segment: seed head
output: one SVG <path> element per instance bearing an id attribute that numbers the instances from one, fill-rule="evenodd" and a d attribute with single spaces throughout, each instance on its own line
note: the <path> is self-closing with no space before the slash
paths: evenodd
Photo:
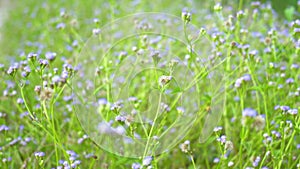
<path id="1" fill-rule="evenodd" d="M 159 83 L 161 87 L 162 87 L 166 85 L 172 80 L 172 76 L 166 76 L 164 75 L 159 78 Z"/>
<path id="2" fill-rule="evenodd" d="M 253 127 L 257 130 L 263 130 L 265 126 L 265 118 L 264 118 L 260 115 L 261 116 L 257 116 L 254 118 Z"/>
<path id="3" fill-rule="evenodd" d="M 180 144 L 179 148 L 180 148 L 183 153 L 188 153 L 190 150 L 190 141 L 188 140 L 187 139 L 184 143 Z"/>
<path id="4" fill-rule="evenodd" d="M 225 144 L 225 150 L 232 151 L 234 147 L 232 142 L 230 141 L 226 141 Z"/>

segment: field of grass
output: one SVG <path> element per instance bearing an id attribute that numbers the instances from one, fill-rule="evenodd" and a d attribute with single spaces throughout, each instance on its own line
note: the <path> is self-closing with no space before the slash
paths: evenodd
<path id="1" fill-rule="evenodd" d="M 136 0 L 78 1 L 74 0 L 48 1 L 25 0 L 6 3 L 7 18 L 2 19 L 0 46 L 0 169 L 13 168 L 104 168 L 118 169 L 127 168 L 140 169 L 144 168 L 189 169 L 207 168 L 268 169 L 287 169 L 300 168 L 300 71 L 300 1 L 286 1 L 285 6 L 276 1 L 202 1 L 194 0 L 180 1 L 174 0 L 154 1 Z"/>

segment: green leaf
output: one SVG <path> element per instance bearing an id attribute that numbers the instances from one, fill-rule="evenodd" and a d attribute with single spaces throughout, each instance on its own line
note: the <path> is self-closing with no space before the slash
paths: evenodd
<path id="1" fill-rule="evenodd" d="M 295 7 L 293 6 L 286 8 L 284 12 L 285 16 L 287 19 L 287 20 L 292 21 L 293 19 L 293 17 L 295 13 Z"/>

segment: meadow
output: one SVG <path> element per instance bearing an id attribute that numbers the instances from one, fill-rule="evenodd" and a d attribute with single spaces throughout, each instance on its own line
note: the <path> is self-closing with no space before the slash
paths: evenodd
<path id="1" fill-rule="evenodd" d="M 250 169 L 287 169 L 300 168 L 300 85 L 300 1 L 287 0 L 285 5 L 276 1 L 204 1 L 190 0 L 184 1 L 166 0 L 162 1 L 124 0 L 93 1 L 91 0 L 79 1 L 74 0 L 48 1 L 23 0 L 5 2 L 6 16 L 1 18 L 0 57 L 0 168 L 55 168 L 59 169 L 76 168 L 104 168 L 120 169 L 125 168 L 140 169 L 144 168 L 189 169 L 207 168 L 220 169 L 227 168 Z"/>

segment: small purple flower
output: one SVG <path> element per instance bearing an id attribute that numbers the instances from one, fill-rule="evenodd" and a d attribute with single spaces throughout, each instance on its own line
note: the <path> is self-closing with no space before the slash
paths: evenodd
<path id="1" fill-rule="evenodd" d="M 264 49 L 264 53 L 270 54 L 272 52 L 271 48 L 268 47 Z"/>
<path id="2" fill-rule="evenodd" d="M 151 156 L 148 156 L 143 159 L 143 164 L 142 162 L 143 166 L 149 166 L 151 163 L 153 159 Z"/>
<path id="3" fill-rule="evenodd" d="M 226 142 L 226 136 L 224 135 L 220 136 L 222 137 L 217 138 L 217 141 L 222 143 L 222 144 Z"/>
<path id="4" fill-rule="evenodd" d="M 2 161 L 4 163 L 11 161 L 13 159 L 10 157 L 6 158 L 3 158 Z"/>
<path id="5" fill-rule="evenodd" d="M 10 66 L 8 70 L 5 72 L 9 75 L 14 76 L 17 70 L 15 67 Z"/>
<path id="6" fill-rule="evenodd" d="M 138 99 L 135 97 L 132 96 L 128 98 L 128 101 L 132 102 L 136 102 Z"/>
<path id="7" fill-rule="evenodd" d="M 22 98 L 18 98 L 17 101 L 18 104 L 23 104 L 24 102 L 24 100 Z"/>
<path id="8" fill-rule="evenodd" d="M 20 125 L 19 128 L 20 131 L 23 131 L 25 127 L 23 126 L 25 125 Z"/>
<path id="9" fill-rule="evenodd" d="M 280 106 L 280 109 L 285 112 L 286 111 L 290 110 L 290 107 L 288 106 Z"/>
<path id="10" fill-rule="evenodd" d="M 253 1 L 255 2 L 251 2 L 251 6 L 256 7 L 258 7 L 262 4 L 258 1 Z"/>
<path id="11" fill-rule="evenodd" d="M 24 71 L 20 74 L 24 77 L 27 77 L 31 72 L 31 70 L 29 66 L 25 66 L 27 67 L 24 67 Z"/>
<path id="12" fill-rule="evenodd" d="M 20 114 L 20 118 L 23 118 L 29 114 L 28 112 L 25 112 Z"/>
<path id="13" fill-rule="evenodd" d="M 286 81 L 287 84 L 291 84 L 294 83 L 294 79 L 292 78 L 288 78 Z"/>
<path id="14" fill-rule="evenodd" d="M 35 61 L 38 57 L 38 54 L 34 53 L 30 53 L 27 55 L 27 59 L 31 61 Z"/>
<path id="15" fill-rule="evenodd" d="M 101 33 L 101 29 L 97 28 L 96 28 L 92 30 L 94 36 L 95 35 L 99 35 Z"/>
<path id="16" fill-rule="evenodd" d="M 93 22 L 97 24 L 101 21 L 97 18 L 94 18 L 93 21 Z"/>
<path id="17" fill-rule="evenodd" d="M 0 69 L 1 71 L 4 67 L 4 64 L 0 64 Z"/>
<path id="18" fill-rule="evenodd" d="M 298 109 L 289 109 L 287 112 L 292 115 L 297 115 L 298 113 Z"/>
<path id="19" fill-rule="evenodd" d="M 9 127 L 5 125 L 1 125 L 0 128 L 0 132 L 5 131 L 7 131 L 11 129 Z"/>
<path id="20" fill-rule="evenodd" d="M 275 107 L 274 105 L 274 110 L 276 110 L 280 109 L 280 105 L 276 105 Z"/>
<path id="21" fill-rule="evenodd" d="M 77 47 L 78 45 L 78 41 L 76 40 L 75 39 L 72 43 L 73 48 L 74 47 Z"/>
<path id="22" fill-rule="evenodd" d="M 239 96 L 235 96 L 234 99 L 234 101 L 238 102 L 239 100 L 240 102 L 240 97 Z"/>
<path id="23" fill-rule="evenodd" d="M 256 117 L 257 115 L 257 111 L 251 108 L 245 108 L 242 113 L 242 114 L 245 118 L 246 116 L 251 117 Z"/>
<path id="24" fill-rule="evenodd" d="M 219 163 L 220 161 L 220 159 L 218 158 L 214 158 L 213 163 Z"/>
<path id="25" fill-rule="evenodd" d="M 45 153 L 43 152 L 36 152 L 34 153 L 35 157 L 44 157 L 45 155 Z"/>
<path id="26" fill-rule="evenodd" d="M 64 79 L 66 79 L 70 76 L 69 75 L 68 71 L 64 70 L 61 75 L 61 77 Z"/>
<path id="27" fill-rule="evenodd" d="M 299 67 L 299 65 L 297 64 L 292 64 L 291 67 L 291 69 L 298 69 Z"/>
<path id="28" fill-rule="evenodd" d="M 28 143 L 29 142 L 33 139 L 29 137 L 27 137 L 23 140 Z"/>
<path id="29" fill-rule="evenodd" d="M 29 66 L 25 66 L 27 67 L 24 67 L 24 71 L 30 73 L 31 71 L 30 67 Z"/>
<path id="30" fill-rule="evenodd" d="M 80 160 L 76 160 L 71 164 L 71 168 L 75 168 L 82 163 L 81 162 Z"/>
<path id="31" fill-rule="evenodd" d="M 21 72 L 21 76 L 24 77 L 28 77 L 28 74 L 25 72 Z"/>
<path id="32" fill-rule="evenodd" d="M 40 58 L 39 63 L 42 68 L 44 68 L 49 65 L 49 64 L 48 60 L 41 59 Z"/>
<path id="33" fill-rule="evenodd" d="M 141 167 L 142 166 L 138 163 L 133 163 L 131 167 L 133 169 L 140 169 Z"/>
<path id="34" fill-rule="evenodd" d="M 183 114 L 185 111 L 186 110 L 182 107 L 178 107 L 175 109 L 179 112 L 177 113 Z"/>
<path id="35" fill-rule="evenodd" d="M 46 60 L 47 58 L 50 62 L 55 60 L 57 54 L 54 52 L 48 52 L 45 54 Z"/>
<path id="36" fill-rule="evenodd" d="M 119 115 L 115 117 L 115 120 L 121 122 L 125 122 L 126 121 L 126 117 Z"/>
<path id="37" fill-rule="evenodd" d="M 246 74 L 242 77 L 244 81 L 250 81 L 251 80 L 251 76 L 248 74 Z"/>
<path id="38" fill-rule="evenodd" d="M 260 156 L 257 156 L 253 162 L 253 164 L 252 162 L 253 167 L 257 167 L 258 166 L 261 159 Z"/>
<path id="39" fill-rule="evenodd" d="M 294 31 L 293 31 L 296 35 L 296 33 L 300 33 L 300 28 L 294 28 Z"/>
<path id="40" fill-rule="evenodd" d="M 84 156 L 86 159 L 93 158 L 97 159 L 97 155 L 96 157 L 93 153 L 88 153 L 90 154 L 87 154 Z"/>
<path id="41" fill-rule="evenodd" d="M 65 27 L 65 23 L 59 23 L 56 25 L 56 29 L 64 29 Z"/>
<path id="42" fill-rule="evenodd" d="M 220 126 L 214 128 L 214 132 L 217 132 L 222 130 L 223 128 Z"/>
<path id="43" fill-rule="evenodd" d="M 59 83 L 61 79 L 60 76 L 56 75 L 52 77 L 52 81 L 54 84 L 58 84 Z"/>
<path id="44" fill-rule="evenodd" d="M 69 71 L 67 72 L 73 71 L 73 66 L 71 64 L 67 64 L 67 63 L 63 65 L 64 70 Z"/>
<path id="45" fill-rule="evenodd" d="M 257 50 L 253 50 L 249 52 L 249 55 L 251 56 L 255 56 L 259 53 L 258 52 Z"/>

